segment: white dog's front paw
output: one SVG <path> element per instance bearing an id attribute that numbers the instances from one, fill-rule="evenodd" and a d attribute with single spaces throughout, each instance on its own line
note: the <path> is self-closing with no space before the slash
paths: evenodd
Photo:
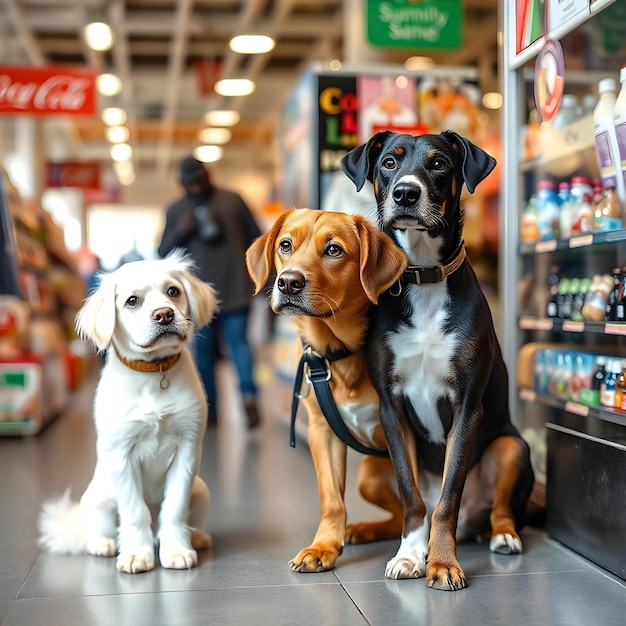
<path id="1" fill-rule="evenodd" d="M 90 555 L 105 557 L 114 557 L 117 553 L 117 544 L 116 539 L 108 537 L 99 536 L 99 537 L 90 538 L 87 543 L 87 551 Z"/>
<path id="2" fill-rule="evenodd" d="M 520 538 L 516 536 L 507 533 L 503 534 L 498 534 L 491 536 L 490 545 L 490 551 L 495 553 L 504 554 L 522 554 L 522 543 Z"/>
<path id="3" fill-rule="evenodd" d="M 182 545 L 171 545 L 169 546 L 162 546 L 159 552 L 159 556 L 161 564 L 164 568 L 173 569 L 189 569 L 195 567 L 198 562 L 198 558 L 197 553 L 194 549 L 186 547 Z"/>
<path id="4" fill-rule="evenodd" d="M 155 564 L 154 551 L 152 547 L 146 547 L 133 551 L 123 552 L 118 555 L 116 566 L 118 571 L 133 574 L 149 571 L 155 569 Z"/>

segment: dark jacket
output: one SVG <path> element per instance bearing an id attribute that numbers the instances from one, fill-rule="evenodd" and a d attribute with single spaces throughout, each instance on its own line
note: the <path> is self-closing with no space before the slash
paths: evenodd
<path id="1" fill-rule="evenodd" d="M 176 248 L 185 248 L 193 258 L 197 267 L 199 278 L 213 285 L 217 292 L 220 304 L 220 312 L 225 313 L 243 310 L 249 307 L 254 290 L 254 286 L 249 276 L 245 263 L 245 253 L 250 244 L 261 234 L 258 226 L 248 207 L 239 195 L 231 191 L 213 188 L 205 201 L 220 225 L 221 235 L 216 241 L 210 242 L 203 240 L 197 230 L 183 237 L 179 234 L 177 225 L 181 217 L 193 212 L 200 202 L 187 195 L 174 203 L 167 209 L 166 223 L 162 239 L 158 249 L 159 256 L 163 257 Z"/>

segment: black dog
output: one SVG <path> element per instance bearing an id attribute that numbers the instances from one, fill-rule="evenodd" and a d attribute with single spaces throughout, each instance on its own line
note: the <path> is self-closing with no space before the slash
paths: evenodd
<path id="1" fill-rule="evenodd" d="M 359 190 L 367 179 L 374 183 L 380 229 L 390 235 L 409 257 L 410 266 L 397 286 L 384 294 L 372 311 L 369 345 L 369 369 L 381 403 L 381 419 L 399 484 L 404 514 L 402 541 L 396 556 L 386 565 L 387 578 L 426 577 L 427 586 L 450 590 L 463 589 L 467 584 L 456 554 L 456 538 L 491 532 L 490 550 L 501 553 L 520 553 L 523 549 L 517 530 L 523 525 L 526 506 L 534 481 L 528 447 L 510 421 L 508 401 L 508 376 L 493 326 L 490 310 L 466 255 L 462 238 L 463 216 L 460 200 L 463 183 L 470 192 L 493 170 L 496 161 L 481 149 L 450 130 L 438 135 L 414 136 L 381 131 L 342 159 L 342 168 Z"/>

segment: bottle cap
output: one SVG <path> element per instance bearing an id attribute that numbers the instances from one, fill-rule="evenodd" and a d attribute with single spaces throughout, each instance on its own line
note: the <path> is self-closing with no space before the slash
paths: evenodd
<path id="1" fill-rule="evenodd" d="M 573 186 L 574 185 L 579 184 L 586 185 L 590 185 L 590 179 L 584 176 L 574 176 L 571 181 Z"/>
<path id="2" fill-rule="evenodd" d="M 540 180 L 538 183 L 538 189 L 553 189 L 553 190 L 557 188 L 557 186 L 556 182 L 545 180 Z"/>
<path id="3" fill-rule="evenodd" d="M 602 94 L 607 92 L 616 91 L 616 84 L 614 79 L 610 78 L 600 80 L 598 87 L 599 93 Z"/>

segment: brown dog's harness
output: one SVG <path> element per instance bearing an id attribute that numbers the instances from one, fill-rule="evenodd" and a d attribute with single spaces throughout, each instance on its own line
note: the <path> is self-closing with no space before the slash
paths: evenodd
<path id="1" fill-rule="evenodd" d="M 296 375 L 292 403 L 290 430 L 290 447 L 296 447 L 295 427 L 296 415 L 300 398 L 304 397 L 301 392 L 303 382 L 305 378 L 307 383 L 312 385 L 320 408 L 329 425 L 337 437 L 346 445 L 363 454 L 382 457 L 389 457 L 388 451 L 369 447 L 363 444 L 353 436 L 343 419 L 332 396 L 329 383 L 331 375 L 330 363 L 350 356 L 354 353 L 346 348 L 321 355 L 303 342 L 303 352 Z"/>
<path id="2" fill-rule="evenodd" d="M 441 281 L 454 272 L 461 266 L 466 257 L 466 251 L 463 240 L 462 241 L 448 263 L 438 266 L 427 268 L 419 266 L 407 266 L 395 289 L 390 290 L 391 295 L 396 296 L 400 295 L 403 284 L 407 283 L 419 285 L 436 283 Z"/>

